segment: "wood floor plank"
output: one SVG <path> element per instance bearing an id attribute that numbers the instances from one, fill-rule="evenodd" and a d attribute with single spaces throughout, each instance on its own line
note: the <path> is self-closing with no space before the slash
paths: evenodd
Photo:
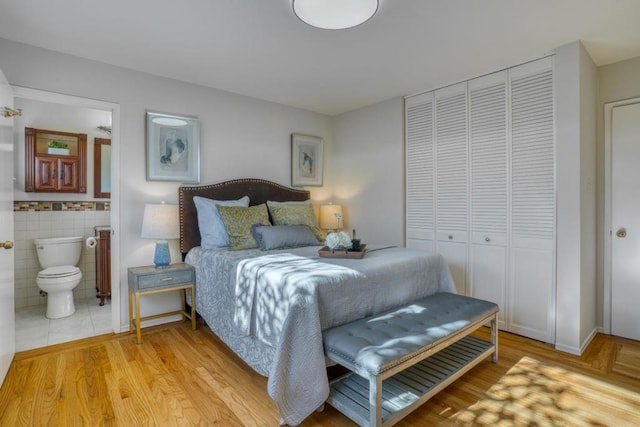
<path id="1" fill-rule="evenodd" d="M 203 414 L 194 405 L 188 394 L 164 365 L 161 358 L 152 346 L 136 346 L 137 353 L 133 362 L 146 382 L 151 392 L 154 399 L 162 411 L 162 418 L 169 420 L 179 425 L 198 425 L 204 422 Z"/>
<path id="2" fill-rule="evenodd" d="M 177 339 L 176 335 L 170 332 L 166 334 L 154 334 L 148 337 L 149 342 L 159 354 L 164 364 L 173 375 L 173 377 L 183 389 L 188 390 L 195 407 L 206 412 L 207 422 L 214 423 L 219 423 L 223 422 L 230 426 L 242 426 L 242 423 L 218 395 L 218 390 L 211 389 L 196 371 L 197 364 L 193 364 L 194 356 L 189 352 L 189 358 L 183 352 L 186 343 Z"/>
<path id="3" fill-rule="evenodd" d="M 150 392 L 145 383 L 139 380 L 138 373 L 132 365 L 128 354 L 126 342 L 120 341 L 106 343 L 106 350 L 114 368 L 111 375 L 107 376 L 107 384 L 113 401 L 117 421 L 125 420 L 133 425 L 160 425 L 161 419 L 158 418 L 158 407 L 149 396 Z"/>
<path id="4" fill-rule="evenodd" d="M 267 394 L 267 380 L 249 368 L 203 325 L 193 332 L 188 321 L 143 329 L 143 344 L 137 345 L 134 336 L 127 333 L 104 336 L 18 353 L 0 390 L 0 426 L 52 425 L 129 426 L 278 426 L 279 416 L 276 407 Z M 636 393 L 640 392 L 640 379 L 633 377 L 633 370 L 619 369 L 624 365 L 633 365 L 640 354 L 640 345 L 634 341 L 598 334 L 581 357 L 558 352 L 548 345 L 511 334 L 500 332 L 500 358 L 497 365 L 485 360 L 401 421 L 397 426 L 454 425 L 453 415 L 475 404 L 516 365 L 525 357 L 531 357 L 546 365 L 563 369 L 621 387 L 629 392 L 628 402 L 624 400 L 625 393 L 615 402 L 619 412 L 611 421 L 611 426 L 634 418 L 637 405 Z M 324 411 L 311 414 L 301 425 L 305 427 L 343 427 L 356 425 L 327 404 Z M 613 403 L 585 392 L 584 400 L 593 399 L 588 410 L 603 411 Z M 527 415 L 533 420 L 554 408 L 545 405 Z M 480 329 L 477 335 L 487 338 L 488 332 Z M 616 354 L 620 357 L 616 367 L 614 360 Z M 624 345 L 624 353 L 620 353 L 619 345 Z"/>
<path id="5" fill-rule="evenodd" d="M 80 350 L 84 363 L 84 379 L 86 390 L 86 401 L 91 421 L 90 425 L 111 425 L 115 419 L 115 414 L 110 400 L 105 398 L 108 394 L 106 379 L 111 370 L 105 348 L 101 345 L 93 345 Z"/>

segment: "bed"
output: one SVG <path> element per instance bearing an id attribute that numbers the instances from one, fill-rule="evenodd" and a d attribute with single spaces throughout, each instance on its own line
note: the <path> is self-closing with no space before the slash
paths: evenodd
<path id="1" fill-rule="evenodd" d="M 321 331 L 402 305 L 440 291 L 456 292 L 449 270 L 441 255 L 395 247 L 367 244 L 368 251 L 363 259 L 320 258 L 318 254 L 319 244 L 294 248 L 263 250 L 258 249 L 230 250 L 226 247 L 215 248 L 203 247 L 195 200 L 200 197 L 213 200 L 237 200 L 248 195 L 250 206 L 257 207 L 269 201 L 282 202 L 305 202 L 311 197 L 308 191 L 286 187 L 266 180 L 248 178 L 201 186 L 184 186 L 179 188 L 180 248 L 186 262 L 196 268 L 196 310 L 216 335 L 256 372 L 268 377 L 268 392 L 279 408 L 282 423 L 296 425 L 323 404 L 329 392 Z"/>

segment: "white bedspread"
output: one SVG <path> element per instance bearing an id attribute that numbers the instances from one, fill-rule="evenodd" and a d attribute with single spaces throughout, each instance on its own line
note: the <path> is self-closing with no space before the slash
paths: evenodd
<path id="1" fill-rule="evenodd" d="M 456 292 L 449 270 L 441 255 L 398 248 L 382 248 L 369 252 L 362 260 L 342 259 L 307 258 L 287 253 L 276 254 L 243 260 L 238 265 L 236 276 L 236 299 L 235 324 L 244 334 L 254 336 L 275 348 L 275 358 L 269 375 L 268 392 L 278 406 L 283 423 L 294 425 L 298 424 L 325 401 L 329 392 L 322 341 L 322 330 L 377 313 L 441 291 Z"/>

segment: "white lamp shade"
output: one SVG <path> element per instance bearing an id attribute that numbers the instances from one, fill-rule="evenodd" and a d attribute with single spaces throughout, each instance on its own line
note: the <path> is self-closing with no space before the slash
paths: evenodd
<path id="1" fill-rule="evenodd" d="M 325 229 L 340 229 L 342 224 L 343 209 L 341 205 L 328 204 L 330 205 L 320 205 L 320 228 Z"/>
<path id="2" fill-rule="evenodd" d="M 296 16 L 304 22 L 312 26 L 323 29 L 344 29 L 354 27 L 363 23 L 370 19 L 376 12 L 378 8 L 378 0 L 293 0 L 293 9 Z"/>
<path id="3" fill-rule="evenodd" d="M 171 204 L 146 204 L 144 212 L 141 236 L 142 238 L 166 240 L 179 238 L 179 221 L 178 206 Z"/>

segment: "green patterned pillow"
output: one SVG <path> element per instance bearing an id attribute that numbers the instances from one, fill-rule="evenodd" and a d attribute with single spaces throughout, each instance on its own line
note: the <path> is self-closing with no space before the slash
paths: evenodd
<path id="1" fill-rule="evenodd" d="M 257 248 L 258 245 L 251 232 L 252 225 L 257 224 L 269 225 L 268 211 L 265 204 L 255 206 L 247 207 L 216 205 L 230 239 L 231 249 L 235 250 Z"/>
<path id="2" fill-rule="evenodd" d="M 291 204 L 287 205 L 287 204 L 278 205 L 272 204 L 269 208 L 274 225 L 307 225 L 318 240 L 323 241 L 324 237 L 322 230 L 319 228 L 315 214 L 312 205 L 308 204 L 299 204 L 295 205 Z"/>

